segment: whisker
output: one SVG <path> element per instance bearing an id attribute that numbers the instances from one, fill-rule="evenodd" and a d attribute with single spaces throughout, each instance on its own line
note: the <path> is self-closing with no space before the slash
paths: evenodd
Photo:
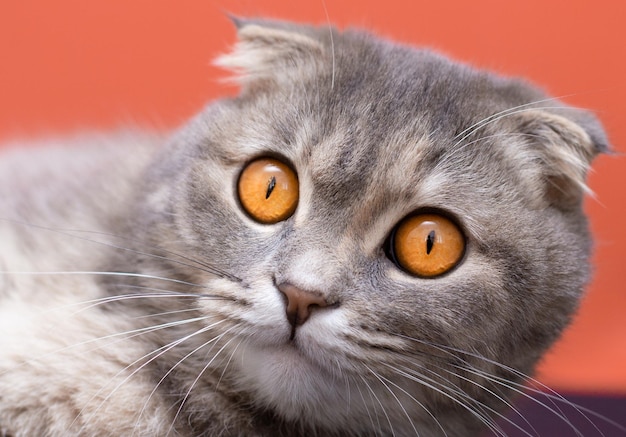
<path id="1" fill-rule="evenodd" d="M 156 384 L 154 388 L 149 395 L 146 400 L 137 418 L 137 423 L 145 411 L 145 409 L 157 390 L 169 375 L 182 363 L 189 357 L 205 347 L 210 344 L 219 341 L 223 336 L 225 334 L 234 328 L 233 326 L 223 333 L 219 335 L 212 338 L 194 349 L 183 357 L 172 366 L 160 379 Z M 216 324 L 210 325 L 215 326 Z"/>
<path id="2" fill-rule="evenodd" d="M 84 305 L 87 305 L 87 307 L 74 311 L 71 315 L 75 315 L 85 310 L 102 304 L 129 299 L 150 298 L 171 297 L 169 298 L 186 297 L 192 298 L 203 297 L 213 297 L 199 294 L 184 293 L 173 291 L 163 290 L 163 293 L 155 293 L 151 294 L 141 293 L 136 293 L 110 296 L 65 304 L 52 307 L 38 312 L 37 315 L 43 315 Z"/>
<path id="3" fill-rule="evenodd" d="M 557 101 L 564 98 L 572 96 L 576 94 L 569 94 L 556 97 L 552 97 L 538 100 L 509 108 L 490 115 L 477 122 L 455 135 L 454 139 L 461 137 L 459 141 L 455 145 L 455 146 L 479 129 L 490 123 L 513 113 L 522 112 L 517 110 L 523 109 L 523 111 L 541 109 L 564 109 L 564 106 L 537 106 L 537 105 L 548 102 Z"/>
<path id="4" fill-rule="evenodd" d="M 83 341 L 50 351 L 32 358 L 22 361 L 20 365 L 25 365 L 32 362 L 38 361 L 53 355 L 79 347 L 119 337 L 125 336 L 105 345 L 98 346 L 91 349 L 87 349 L 85 353 L 92 352 L 144 334 L 154 332 L 163 329 L 180 326 L 186 324 L 201 321 L 206 319 L 206 316 L 194 318 L 170 322 L 158 325 L 156 325 L 119 332 Z M 6 373 L 9 369 L 0 372 L 0 374 Z"/>
<path id="5" fill-rule="evenodd" d="M 385 408 L 384 407 L 382 403 L 374 391 L 370 386 L 367 381 L 362 375 L 361 378 L 365 385 L 368 389 L 373 397 L 377 402 L 380 406 L 385 417 L 389 425 L 389 430 L 390 428 L 391 435 L 395 437 L 395 433 L 390 419 Z M 379 428 L 382 432 L 382 429 L 379 423 Z"/>
<path id="6" fill-rule="evenodd" d="M 495 383 L 504 386 L 529 399 L 553 413 L 572 429 L 578 435 L 582 435 L 579 431 L 556 405 L 557 411 L 538 399 L 528 394 L 524 390 L 545 396 L 552 401 L 557 401 L 574 409 L 592 426 L 597 430 L 600 435 L 604 435 L 598 427 L 585 413 L 587 413 L 615 427 L 621 431 L 626 431 L 626 427 L 602 415 L 574 403 L 568 400 L 548 386 L 516 369 L 485 357 L 481 355 L 449 346 L 434 344 L 430 342 L 398 334 L 393 335 L 432 347 L 457 359 L 461 359 L 466 365 L 462 369 L 473 373 L 488 379 Z M 533 388 L 525 384 L 518 383 L 489 374 L 473 366 L 456 354 L 462 354 L 478 359 L 502 369 L 515 375 L 528 382 L 544 389 L 549 393 Z"/>
<path id="7" fill-rule="evenodd" d="M 170 343 L 160 347 L 155 350 L 148 353 L 130 363 L 114 375 L 111 380 L 119 376 L 126 371 L 148 357 L 153 356 L 134 370 L 113 388 L 105 398 L 100 403 L 93 413 L 89 417 L 93 417 L 104 405 L 114 393 L 137 373 L 142 370 L 146 366 L 172 349 L 187 340 L 195 336 L 206 332 L 224 321 L 222 320 L 197 330 L 196 331 Z M 106 385 L 98 390 L 90 399 L 76 416 L 72 424 L 82 415 L 87 405 L 105 389 Z M 78 434 L 80 434 L 90 419 L 88 417 L 85 423 L 79 430 Z"/>
<path id="8" fill-rule="evenodd" d="M 360 388 L 360 384 L 356 383 L 355 384 L 355 385 L 361 397 L 362 401 L 368 416 L 373 429 L 375 428 L 375 424 L 372 416 L 369 409 L 367 401 L 366 401 Z M 379 423 L 378 426 L 379 430 L 382 432 L 381 428 Z M 379 422 L 378 419 L 377 418 L 377 422 Z"/>
<path id="9" fill-rule="evenodd" d="M 487 410 L 516 427 L 519 428 L 515 423 L 511 422 L 508 418 L 497 411 L 481 402 L 478 401 L 469 396 L 459 388 L 458 390 L 451 387 L 441 382 L 428 377 L 422 373 L 417 374 L 416 370 L 404 367 L 406 371 L 425 379 L 431 383 L 439 386 L 447 390 L 478 405 L 478 406 Z M 437 366 L 439 370 L 442 370 L 452 375 L 479 387 L 489 393 L 515 412 L 528 424 L 533 431 L 537 432 L 532 426 L 514 406 L 500 395 L 476 382 L 457 373 L 449 370 L 442 366 Z M 421 366 L 422 370 L 427 372 L 451 385 L 451 381 L 440 374 L 428 368 Z M 437 357 L 433 355 L 429 355 L 430 358 Z M 388 366 L 395 370 L 393 366 Z M 519 429 L 523 432 L 526 432 L 522 429 Z"/>
<path id="10" fill-rule="evenodd" d="M 125 272 L 103 271 L 0 271 L 0 275 L 31 275 L 35 276 L 42 275 L 40 276 L 49 275 L 84 275 L 115 276 L 137 278 L 160 280 L 193 287 L 208 288 L 207 286 L 176 279 L 163 277 L 147 274 Z"/>
<path id="11" fill-rule="evenodd" d="M 506 133 L 487 135 L 476 139 L 466 143 L 459 147 L 450 150 L 441 157 L 437 162 L 433 168 L 433 174 L 434 174 L 450 161 L 452 157 L 458 154 L 463 150 L 477 143 L 488 139 L 504 137 L 504 138 L 517 137 L 533 137 L 537 138 L 539 136 L 529 133 L 515 132 L 513 133 Z"/>
<path id="12" fill-rule="evenodd" d="M 100 231 L 83 230 L 54 228 L 30 223 L 23 221 L 0 217 L 0 220 L 51 232 L 70 237 L 80 240 L 113 248 L 157 259 L 169 261 L 181 265 L 216 275 L 216 276 L 230 279 L 237 282 L 242 282 L 242 280 L 236 276 L 218 269 L 205 263 L 184 255 L 156 246 L 147 245 L 145 242 L 123 236 Z M 109 243 L 88 238 L 77 235 L 74 233 L 86 233 L 134 242 L 142 245 L 150 249 L 158 250 L 164 253 L 176 256 L 189 262 L 185 262 L 159 255 Z"/>
<path id="13" fill-rule="evenodd" d="M 419 433 L 416 428 L 410 416 L 406 410 L 402 403 L 390 387 L 385 382 L 379 375 L 366 365 L 364 366 L 374 377 L 378 379 L 381 384 L 383 385 L 396 401 L 407 418 L 412 427 L 414 431 L 416 436 L 419 436 Z M 392 432 L 393 434 L 393 429 Z"/>
<path id="14" fill-rule="evenodd" d="M 540 405 L 546 408 L 571 426 L 571 424 L 562 413 L 562 411 L 557 412 L 552 409 L 540 401 L 529 396 L 522 391 L 513 389 L 512 384 L 516 384 L 508 380 L 502 379 L 503 383 L 499 384 L 514 391 L 519 394 L 532 399 Z M 485 378 L 491 380 L 492 377 L 486 373 L 479 370 L 470 365 L 467 361 L 463 360 L 467 365 L 467 367 L 458 366 L 451 363 L 448 364 L 457 368 Z M 439 368 L 461 379 L 464 379 L 476 385 L 487 392 L 496 396 L 501 401 L 502 397 L 485 387 L 446 369 L 440 366 Z M 489 407 L 485 405 L 482 405 L 499 417 L 528 435 L 530 434 L 505 416 Z M 511 409 L 526 421 L 532 430 L 536 432 L 534 428 L 521 414 L 517 409 L 513 408 Z M 505 402 L 506 406 L 511 406 L 510 402 Z M 578 430 L 574 428 L 574 431 L 579 434 Z M 457 359 L 460 357 L 452 355 Z M 525 386 L 519 384 L 520 388 Z"/>
<path id="15" fill-rule="evenodd" d="M 157 313 L 140 316 L 132 317 L 136 320 L 150 318 L 155 317 L 159 317 L 178 314 L 189 312 L 196 312 L 201 310 L 201 308 L 199 307 L 193 307 L 187 309 L 175 310 Z"/>
<path id="16" fill-rule="evenodd" d="M 383 379 L 401 391 L 406 395 L 424 410 L 434 421 L 445 436 L 449 435 L 447 433 L 437 418 L 433 414 L 426 406 L 407 391 L 392 381 L 380 375 L 376 376 Z M 419 435 L 419 434 L 416 430 L 416 434 Z"/>
<path id="17" fill-rule="evenodd" d="M 477 382 L 465 377 L 458 373 L 449 370 L 442 367 L 438 367 L 442 370 L 452 375 L 476 386 L 485 391 L 501 402 L 506 406 L 524 421 L 531 429 L 536 435 L 537 433 L 536 429 L 532 425 L 515 406 L 506 399 L 498 394 L 492 390 L 482 385 Z M 505 417 L 501 415 L 500 417 L 504 418 L 507 422 L 517 427 L 516 425 Z M 467 369 L 461 368 L 459 370 L 465 370 Z M 458 366 L 453 365 L 454 368 Z"/>
<path id="18" fill-rule="evenodd" d="M 520 411 L 504 398 L 488 388 L 470 379 L 465 377 L 458 373 L 449 370 L 442 366 L 438 366 L 439 369 L 446 372 L 451 375 L 470 383 L 489 393 L 521 417 L 528 425 L 536 435 L 537 433 L 535 429 L 526 418 L 522 415 Z M 471 398 L 466 394 L 459 390 L 463 397 L 465 397 L 471 400 L 482 408 L 487 410 L 491 413 L 510 424 L 527 435 L 531 436 L 531 434 L 515 423 L 505 415 L 483 403 Z M 440 377 L 441 375 L 429 369 L 424 369 L 429 372 Z M 459 369 L 463 371 L 463 368 Z"/>
<path id="19" fill-rule="evenodd" d="M 403 365 L 401 369 L 383 363 L 398 374 L 418 383 L 430 389 L 451 400 L 466 410 L 475 417 L 488 428 L 498 435 L 504 436 L 503 431 L 494 423 L 490 417 L 484 415 L 473 409 L 467 404 L 450 394 L 450 392 L 473 403 L 478 403 L 485 407 L 487 407 L 471 397 L 459 389 L 452 388 L 440 382 L 434 380 L 422 374 L 416 374 L 414 369 L 407 368 Z M 452 382 L 443 378 L 445 382 L 450 383 Z M 442 376 L 435 373 L 436 376 Z M 448 394 L 444 389 L 449 391 Z"/>
<path id="20" fill-rule="evenodd" d="M 245 340 L 246 339 L 242 338 L 232 351 L 229 358 L 224 367 L 216 385 L 215 388 L 217 390 L 235 354 L 238 349 Z"/>
<path id="21" fill-rule="evenodd" d="M 553 100 L 558 100 L 556 97 L 542 100 L 521 105 L 504 110 L 487 117 L 471 126 L 455 136 L 454 138 L 461 136 L 441 159 L 440 162 L 445 162 L 452 156 L 458 153 L 468 145 L 464 145 L 462 148 L 457 148 L 463 141 L 472 135 L 477 131 L 488 125 L 498 121 L 506 117 L 525 112 L 533 111 L 539 109 L 567 109 L 563 106 L 543 106 L 537 107 L 536 104 Z M 582 187 L 590 194 L 592 194 L 590 190 L 586 187 Z M 533 136 L 530 134 L 518 133 L 521 135 Z M 487 138 L 494 137 L 494 135 L 482 137 L 483 138 Z M 440 167 L 439 163 L 436 164 L 435 169 Z M 480 139 L 470 142 L 470 144 L 481 140 Z M 507 135 L 514 135 L 512 133 Z"/>
<path id="22" fill-rule="evenodd" d="M 208 368 L 218 356 L 235 338 L 234 336 L 224 344 L 206 364 L 192 383 L 186 394 L 182 400 L 178 409 L 174 417 L 166 435 L 169 435 L 173 429 L 173 427 L 185 404 L 191 392 L 201 377 L 205 372 Z M 229 332 L 237 326 L 233 326 L 218 336 L 218 340 L 220 339 Z"/>
<path id="23" fill-rule="evenodd" d="M 347 399 L 345 403 L 346 411 L 346 415 L 350 415 L 349 414 L 352 408 L 351 390 L 350 385 L 350 378 L 346 377 L 341 378 L 345 381 L 345 392 L 347 395 Z"/>
<path id="24" fill-rule="evenodd" d="M 335 48 L 334 44 L 333 31 L 332 27 L 330 23 L 330 19 L 327 7 L 326 1 L 322 0 L 322 3 L 327 22 L 328 27 L 331 46 L 332 63 L 331 82 L 331 90 L 334 90 L 335 78 L 336 65 L 335 64 L 336 60 L 335 59 Z"/>
<path id="25" fill-rule="evenodd" d="M 180 292 L 165 290 L 161 290 L 149 287 L 133 286 L 127 286 L 127 288 L 139 288 L 149 290 L 161 291 L 163 292 L 151 293 L 138 293 L 119 295 L 115 295 L 68 305 L 64 307 L 69 307 L 87 304 L 89 305 L 74 312 L 73 314 L 77 314 L 91 308 L 109 303 L 128 300 L 141 299 L 168 298 L 182 299 L 180 298 L 196 299 L 200 298 L 204 299 L 223 300 L 228 300 L 228 298 L 216 295 L 200 294 Z M 154 316 L 154 314 L 143 316 L 141 317 L 149 317 Z M 52 311 L 54 310 L 46 310 L 46 312 Z M 184 311 L 189 311 L 192 309 L 188 309 Z"/>
<path id="26" fill-rule="evenodd" d="M 583 413 L 580 406 L 577 405 L 535 379 L 515 369 L 492 360 L 490 360 L 477 354 L 465 353 L 468 355 L 473 356 L 512 373 L 529 382 L 541 386 L 554 394 L 549 395 L 541 390 L 534 389 L 526 384 L 522 384 L 490 374 L 473 366 L 465 360 L 461 360 L 467 365 L 463 367 L 456 365 L 453 366 L 485 378 L 492 382 L 499 384 L 532 401 L 545 408 L 559 418 L 573 430 L 577 435 L 582 436 L 582 434 L 571 422 L 554 401 L 558 401 L 573 408 L 586 420 L 602 435 L 604 435 L 594 422 Z M 545 403 L 525 392 L 527 391 L 545 396 L 553 403 L 555 410 Z M 610 419 L 604 417 L 596 413 L 597 416 L 611 423 Z M 617 426 L 625 430 L 621 425 Z"/>
<path id="27" fill-rule="evenodd" d="M 560 402 L 576 410 L 600 435 L 604 436 L 604 434 L 599 428 L 585 413 L 590 414 L 616 427 L 622 431 L 626 431 L 625 427 L 612 420 L 593 411 L 576 404 L 559 395 L 550 394 L 523 384 L 517 383 L 488 373 L 472 367 L 464 370 L 472 372 L 489 380 L 490 381 L 503 386 L 528 399 L 553 413 L 571 428 L 577 435 L 582 436 L 582 434 L 571 422 L 566 415 L 556 403 L 556 401 Z M 529 395 L 526 391 L 548 398 L 554 406 L 554 409 L 545 403 L 533 396 Z"/>

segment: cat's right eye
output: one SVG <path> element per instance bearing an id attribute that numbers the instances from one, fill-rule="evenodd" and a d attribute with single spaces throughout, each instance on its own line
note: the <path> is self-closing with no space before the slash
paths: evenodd
<path id="1" fill-rule="evenodd" d="M 459 227 L 451 220 L 441 215 L 428 213 L 409 216 L 399 223 L 390 238 L 388 250 L 391 259 L 402 269 L 413 275 L 421 277 L 436 277 L 449 271 L 459 263 L 465 251 L 465 238 Z"/>
<path id="2" fill-rule="evenodd" d="M 299 196 L 299 185 L 297 175 L 288 165 L 274 158 L 261 158 L 248 163 L 241 173 L 238 182 L 238 194 L 240 203 L 249 216 L 260 223 L 271 224 L 284 220 L 291 216 L 297 207 Z"/>

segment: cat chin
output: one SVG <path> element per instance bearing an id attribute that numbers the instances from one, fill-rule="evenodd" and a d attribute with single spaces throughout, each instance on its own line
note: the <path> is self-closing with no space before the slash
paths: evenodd
<path id="1" fill-rule="evenodd" d="M 420 423 L 424 430 L 432 426 L 432 420 L 422 403 L 409 395 L 407 391 L 399 390 L 394 394 L 386 387 L 373 379 L 363 377 L 348 371 L 342 374 L 337 367 L 331 370 L 330 365 L 338 366 L 342 364 L 334 363 L 332 354 L 320 350 L 315 361 L 302 348 L 291 343 L 275 348 L 262 348 L 249 344 L 237 352 L 238 356 L 232 362 L 238 369 L 237 388 L 249 394 L 258 409 L 271 411 L 287 422 L 299 423 L 311 429 L 343 430 L 340 435 L 370 435 L 373 426 L 386 435 L 393 435 L 391 428 L 385 430 L 388 419 L 394 423 L 395 435 L 415 435 L 415 424 Z M 398 387 L 404 387 L 423 400 L 422 387 L 412 382 L 391 377 L 388 382 Z M 319 364 L 325 361 L 326 367 Z"/>
<path id="2" fill-rule="evenodd" d="M 338 386 L 345 383 L 304 353 L 302 349 L 291 342 L 275 348 L 259 347 L 249 344 L 237 352 L 239 357 L 232 362 L 238 366 L 240 375 L 239 383 L 241 391 L 252 392 L 258 407 L 275 411 L 287 421 L 299 421 L 309 417 L 309 422 L 316 422 L 323 416 L 324 421 L 337 420 L 338 409 L 342 410 L 342 418 L 347 412 L 345 394 L 344 390 L 337 390 Z M 320 405 L 328 406 L 320 411 Z"/>

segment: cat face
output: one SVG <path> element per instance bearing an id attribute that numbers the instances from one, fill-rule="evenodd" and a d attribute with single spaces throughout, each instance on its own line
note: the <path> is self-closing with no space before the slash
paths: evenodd
<path id="1" fill-rule="evenodd" d="M 413 431 L 413 426 L 454 429 L 460 416 L 478 423 L 492 415 L 479 410 L 505 408 L 501 397 L 507 397 L 568 322 L 588 277 L 589 237 L 580 207 L 586 171 L 593 156 L 606 147 L 601 129 L 589 115 L 570 109 L 523 83 L 481 73 L 428 52 L 397 46 L 355 32 L 340 33 L 274 24 L 245 23 L 240 26 L 238 46 L 219 63 L 237 72 L 243 88 L 240 96 L 211 106 L 176 137 L 167 160 L 153 170 L 154 189 L 143 199 L 144 207 L 154 212 L 146 231 L 160 246 L 188 256 L 211 269 L 168 266 L 179 277 L 202 286 L 210 298 L 195 301 L 212 337 L 219 336 L 221 344 L 211 352 L 219 359 L 189 371 L 198 375 L 204 366 L 215 366 L 235 392 L 241 393 L 253 407 L 273 411 L 279 418 L 323 429 L 349 429 L 364 433 L 371 429 Z M 260 186 L 246 179 L 260 159 L 267 159 L 277 173 L 260 177 Z M 447 251 L 434 270 L 421 270 L 431 251 Z M 425 221 L 432 226 L 412 240 L 406 236 Z M 259 206 L 248 205 L 246 185 L 259 199 Z M 499 376 L 511 382 L 507 388 L 497 383 Z M 294 194 L 282 205 L 282 192 Z M 195 365 L 189 359 L 179 367 Z"/>

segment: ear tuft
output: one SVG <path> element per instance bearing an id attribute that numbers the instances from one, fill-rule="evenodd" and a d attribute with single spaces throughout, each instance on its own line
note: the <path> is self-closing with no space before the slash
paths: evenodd
<path id="1" fill-rule="evenodd" d="M 539 162 L 544 182 L 546 199 L 552 204 L 564 208 L 578 205 L 582 199 L 584 194 L 593 194 L 586 184 L 586 178 L 592 161 L 597 154 L 608 149 L 606 138 L 600 124 L 590 115 L 582 112 L 580 116 L 568 117 L 541 110 L 533 110 L 517 114 L 521 121 L 519 128 L 521 132 L 530 138 L 533 154 Z"/>
<path id="2" fill-rule="evenodd" d="M 323 54 L 324 50 L 323 45 L 311 36 L 292 30 L 231 17 L 238 30 L 238 41 L 231 52 L 217 58 L 213 63 L 236 74 L 233 79 L 245 86 L 255 82 L 264 82 L 268 80 L 275 83 L 279 83 L 283 80 L 290 77 L 294 78 L 307 70 L 306 66 L 313 62 Z"/>

